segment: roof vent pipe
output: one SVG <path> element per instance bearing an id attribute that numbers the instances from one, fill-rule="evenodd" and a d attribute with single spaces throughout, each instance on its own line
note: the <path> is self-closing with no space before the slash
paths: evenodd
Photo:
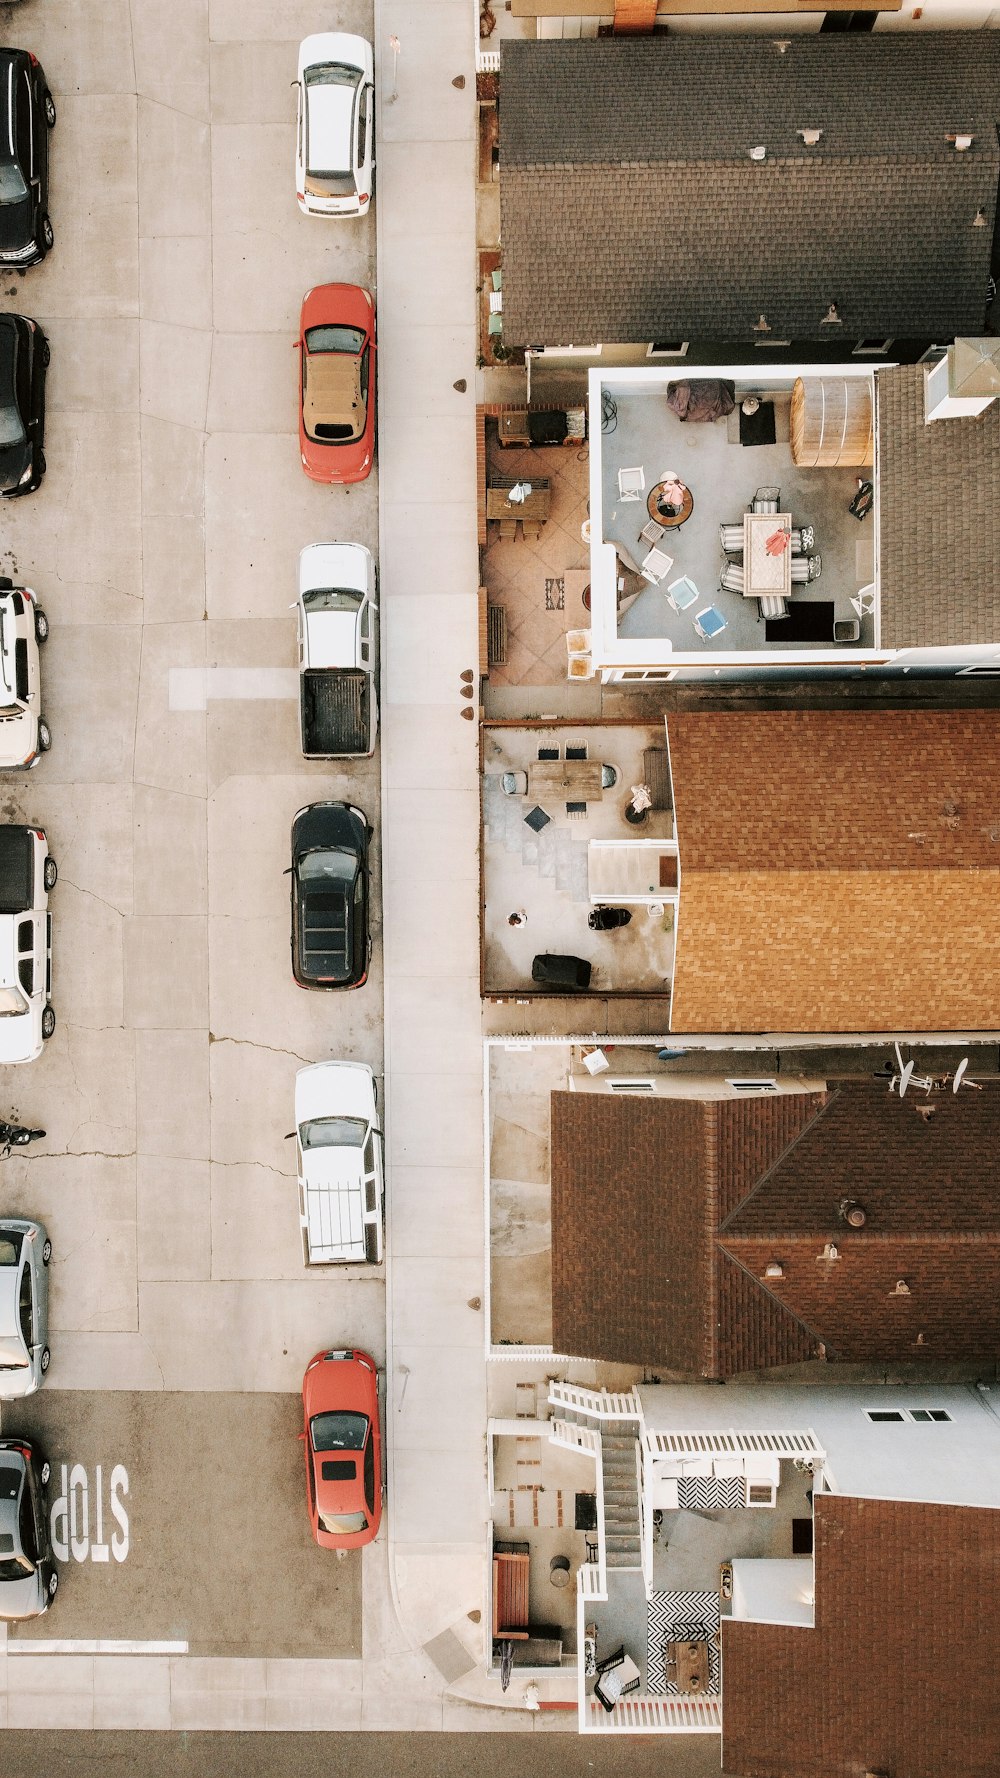
<path id="1" fill-rule="evenodd" d="M 863 1206 L 855 1200 L 844 1198 L 839 1205 L 839 1215 L 852 1229 L 859 1229 L 865 1226 L 867 1219 L 867 1215 Z"/>
<path id="2" fill-rule="evenodd" d="M 959 152 L 967 151 L 971 146 L 974 140 L 971 134 L 951 133 L 946 137 L 946 141 L 953 146 Z"/>
<path id="3" fill-rule="evenodd" d="M 823 133 L 822 129 L 816 128 L 801 128 L 797 131 L 806 146 L 812 147 L 818 144 Z"/>
<path id="4" fill-rule="evenodd" d="M 911 1289 L 905 1279 L 899 1279 L 896 1283 L 894 1289 L 891 1294 L 902 1297 L 911 1295 Z"/>
<path id="5" fill-rule="evenodd" d="M 767 152 L 766 145 L 758 145 L 750 149 L 750 158 L 757 163 L 765 161 Z"/>

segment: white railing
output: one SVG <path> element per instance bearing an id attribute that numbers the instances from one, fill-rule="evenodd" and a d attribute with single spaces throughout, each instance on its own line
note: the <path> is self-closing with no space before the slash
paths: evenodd
<path id="1" fill-rule="evenodd" d="M 500 66 L 500 50 L 484 50 L 479 47 L 478 34 L 478 10 L 476 20 L 476 35 L 477 39 L 476 52 L 476 72 L 499 72 Z"/>
<path id="2" fill-rule="evenodd" d="M 725 1431 L 685 1431 L 681 1430 L 659 1431 L 646 1430 L 643 1435 L 643 1447 L 650 1458 L 686 1455 L 743 1455 L 764 1453 L 811 1463 L 824 1461 L 825 1453 L 812 1430 L 776 1431 L 731 1430 Z"/>
<path id="3" fill-rule="evenodd" d="M 607 1589 L 607 1572 L 601 1565 L 587 1563 L 580 1566 L 578 1570 L 578 1589 L 580 1598 L 586 1601 L 606 1601 L 608 1596 Z"/>
<path id="4" fill-rule="evenodd" d="M 550 1442 L 566 1448 L 583 1450 L 598 1459 L 601 1454 L 601 1440 L 600 1433 L 592 1428 L 567 1422 L 559 1418 L 554 1418 L 546 1423 L 549 1428 Z"/>
<path id="5" fill-rule="evenodd" d="M 585 1452 L 595 1458 L 595 1489 L 597 1524 L 598 1564 L 581 1564 L 578 1585 L 581 1593 L 592 1586 L 595 1590 L 586 1596 L 607 1599 L 606 1562 L 606 1535 L 602 1441 L 600 1433 L 594 1429 L 566 1422 L 557 1418 L 550 1422 L 550 1441 L 565 1448 Z"/>
<path id="6" fill-rule="evenodd" d="M 645 1492 L 645 1467 L 648 1454 L 642 1442 L 637 1440 L 636 1446 L 637 1460 L 637 1492 L 640 1526 L 641 1567 L 647 1591 L 651 1591 L 653 1586 L 653 1511 Z"/>
<path id="7" fill-rule="evenodd" d="M 716 1697 L 680 1698 L 665 1698 L 634 1695 L 619 1698 L 612 1713 L 606 1712 L 597 1699 L 587 1698 L 588 1709 L 581 1720 L 580 1727 L 582 1732 L 610 1734 L 635 1732 L 684 1733 L 721 1733 L 722 1723 L 721 1699 Z"/>
<path id="8" fill-rule="evenodd" d="M 583 1386 L 557 1381 L 550 1385 L 548 1400 L 552 1406 L 566 1408 L 598 1420 L 642 1420 L 642 1406 L 634 1391 L 615 1393 L 604 1390 L 593 1390 Z"/>
<path id="9" fill-rule="evenodd" d="M 535 1363 L 543 1362 L 547 1364 L 554 1362 L 562 1364 L 585 1362 L 576 1355 L 556 1353 L 550 1346 L 510 1342 L 502 1344 L 490 1344 L 487 1348 L 487 1357 L 490 1362 L 499 1361 Z"/>

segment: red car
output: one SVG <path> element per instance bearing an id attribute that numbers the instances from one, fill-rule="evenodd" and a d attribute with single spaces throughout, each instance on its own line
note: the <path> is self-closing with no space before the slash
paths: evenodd
<path id="1" fill-rule="evenodd" d="M 372 1358 L 363 1352 L 351 1349 L 320 1352 L 308 1363 L 303 1382 L 304 1432 L 298 1436 L 304 1441 L 309 1516 L 315 1541 L 323 1548 L 354 1549 L 375 1540 L 382 1515 L 382 1459 L 377 1370 Z"/>
<path id="2" fill-rule="evenodd" d="M 375 407 L 375 310 L 371 293 L 359 286 L 330 283 L 311 289 L 303 300 L 297 344 L 301 365 L 299 430 L 301 461 L 307 477 L 330 485 L 361 482 L 370 474 L 374 453 Z"/>

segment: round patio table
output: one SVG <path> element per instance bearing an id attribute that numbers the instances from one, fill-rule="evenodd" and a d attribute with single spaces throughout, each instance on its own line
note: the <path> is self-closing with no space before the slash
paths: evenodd
<path id="1" fill-rule="evenodd" d="M 684 483 L 684 495 L 683 504 L 678 512 L 660 506 L 661 493 L 665 484 L 661 481 L 654 485 L 648 496 L 647 504 L 649 515 L 666 529 L 679 528 L 691 515 L 694 503 L 692 491 Z"/>

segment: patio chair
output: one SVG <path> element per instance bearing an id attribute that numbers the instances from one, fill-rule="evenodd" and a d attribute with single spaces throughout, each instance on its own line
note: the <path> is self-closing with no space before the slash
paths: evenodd
<path id="1" fill-rule="evenodd" d="M 601 782 L 602 790 L 614 788 L 619 779 L 620 774 L 618 769 L 611 765 L 602 762 L 601 771 Z"/>
<path id="2" fill-rule="evenodd" d="M 523 771 L 505 771 L 501 776 L 501 787 L 505 795 L 526 795 L 528 788 L 528 782 L 527 773 Z"/>
<path id="3" fill-rule="evenodd" d="M 818 578 L 822 568 L 822 560 L 820 555 L 804 556 L 800 555 L 792 557 L 791 568 L 791 579 L 793 584 L 806 584 Z"/>
<path id="4" fill-rule="evenodd" d="M 650 518 L 642 528 L 639 536 L 652 544 L 657 544 L 665 534 L 665 528 L 654 519 Z"/>
<path id="5" fill-rule="evenodd" d="M 543 527 L 544 521 L 540 519 L 527 517 L 521 520 L 523 536 L 525 540 L 539 538 Z"/>
<path id="6" fill-rule="evenodd" d="M 694 628 L 702 640 L 709 641 L 722 632 L 727 626 L 727 620 L 721 611 L 714 605 L 710 605 L 697 614 L 693 620 Z"/>
<path id="7" fill-rule="evenodd" d="M 734 524 L 728 524 L 724 523 L 719 526 L 721 547 L 726 554 L 742 554 L 744 547 L 744 528 L 742 523 Z"/>
<path id="8" fill-rule="evenodd" d="M 807 555 L 813 550 L 815 543 L 815 534 L 813 526 L 795 527 L 790 532 L 790 546 L 793 555 Z"/>
<path id="9" fill-rule="evenodd" d="M 620 468 L 618 472 L 618 480 L 619 498 L 623 502 L 640 500 L 645 490 L 645 480 L 644 471 L 641 466 L 629 468 Z"/>
<path id="10" fill-rule="evenodd" d="M 751 512 L 768 514 L 780 512 L 780 488 L 774 487 L 759 487 L 754 495 L 750 508 Z"/>
<path id="11" fill-rule="evenodd" d="M 490 312 L 488 319 L 488 334 L 492 336 L 502 334 L 503 328 L 503 317 L 502 313 Z"/>
<path id="12" fill-rule="evenodd" d="M 573 744 L 567 743 L 564 757 L 568 760 L 584 760 L 588 759 L 588 747 L 586 743 L 578 744 Z"/>
<path id="13" fill-rule="evenodd" d="M 745 569 L 742 562 L 727 562 L 720 576 L 720 591 L 737 593 L 743 595 L 745 587 Z"/>
<path id="14" fill-rule="evenodd" d="M 664 579 L 673 564 L 673 558 L 667 555 L 654 546 L 648 552 L 641 565 L 640 571 L 643 577 L 652 584 L 657 584 Z"/>
<path id="15" fill-rule="evenodd" d="M 499 534 L 500 538 L 506 540 L 516 540 L 517 528 L 518 521 L 514 518 L 501 518 L 498 522 Z"/>
<path id="16" fill-rule="evenodd" d="M 759 617 L 769 620 L 779 620 L 788 616 L 788 606 L 784 596 L 771 594 L 760 596 L 759 601 Z"/>
<path id="17" fill-rule="evenodd" d="M 697 601 L 699 595 L 696 585 L 688 576 L 684 575 L 669 584 L 666 590 L 666 597 L 673 609 L 679 613 L 684 611 Z"/>
<path id="18" fill-rule="evenodd" d="M 640 1670 L 630 1656 L 626 1655 L 623 1645 L 616 1653 L 598 1664 L 594 1690 L 594 1694 L 606 1712 L 612 1712 L 620 1698 L 639 1689 L 641 1682 Z"/>
<path id="19" fill-rule="evenodd" d="M 502 290 L 502 268 L 497 268 L 492 271 L 491 276 L 492 285 L 494 292 L 498 292 Z"/>

